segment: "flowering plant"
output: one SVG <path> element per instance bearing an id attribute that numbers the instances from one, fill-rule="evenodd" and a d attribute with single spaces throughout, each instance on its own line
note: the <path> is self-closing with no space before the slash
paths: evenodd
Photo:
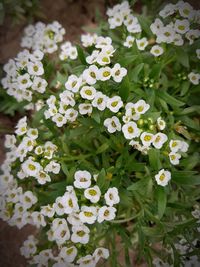
<path id="1" fill-rule="evenodd" d="M 21 252 L 33 266 L 88 266 L 105 265 L 108 258 L 109 266 L 132 266 L 133 250 L 137 252 L 137 261 L 145 260 L 149 266 L 184 266 L 185 262 L 198 264 L 198 243 L 200 215 L 199 196 L 200 177 L 198 173 L 199 154 L 196 144 L 199 140 L 199 106 L 197 102 L 200 76 L 197 64 L 200 57 L 200 43 L 199 36 L 200 12 L 184 1 L 165 6 L 154 21 L 141 15 L 135 15 L 127 1 L 107 9 L 108 23 L 102 22 L 93 34 L 89 33 L 81 36 L 82 47 L 68 42 L 62 43 L 65 31 L 57 21 L 47 25 L 39 23 L 27 27 L 21 45 L 26 48 L 4 66 L 5 76 L 2 83 L 7 92 L 19 101 L 26 100 L 25 108 L 32 110 L 29 115 L 19 120 L 14 135 L 6 135 L 5 145 L 8 150 L 5 161 L 1 167 L 1 218 L 11 225 L 17 225 L 20 229 L 26 224 L 32 224 L 40 230 L 37 237 L 29 236 L 21 248 Z M 121 264 L 117 257 L 119 250 L 122 243 L 124 260 Z"/>

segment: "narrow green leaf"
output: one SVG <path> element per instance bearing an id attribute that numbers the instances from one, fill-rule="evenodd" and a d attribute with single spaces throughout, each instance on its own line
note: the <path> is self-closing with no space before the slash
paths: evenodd
<path id="1" fill-rule="evenodd" d="M 166 91 L 162 90 L 157 90 L 156 92 L 157 96 L 158 96 L 166 102 L 173 107 L 174 106 L 176 107 L 183 106 L 185 103 L 179 100 L 178 100 L 172 96 L 167 93 Z"/>
<path id="2" fill-rule="evenodd" d="M 77 50 L 78 54 L 78 57 L 83 65 L 87 65 L 86 59 L 82 48 L 78 45 L 76 45 Z"/>
<path id="3" fill-rule="evenodd" d="M 160 170 L 162 165 L 161 166 L 160 155 L 160 151 L 158 149 L 152 148 L 148 151 L 149 161 L 150 165 L 152 169 L 157 171 Z"/>
<path id="4" fill-rule="evenodd" d="M 200 185 L 200 175 L 194 175 L 198 173 L 194 171 L 175 171 L 173 172 L 172 173 L 172 181 L 173 181 L 181 185 L 189 185 L 193 186 L 196 185 Z"/>
<path id="5" fill-rule="evenodd" d="M 142 70 L 144 66 L 144 63 L 141 63 L 135 67 L 131 72 L 131 78 L 130 76 L 131 81 L 138 82 L 139 78 L 139 75 Z"/>
<path id="6" fill-rule="evenodd" d="M 119 93 L 119 94 L 124 102 L 125 101 L 126 101 L 129 95 L 130 91 L 130 84 L 128 76 L 126 76 L 123 80 L 120 86 Z"/>
<path id="7" fill-rule="evenodd" d="M 163 216 L 166 208 L 167 199 L 166 192 L 164 188 L 160 186 L 158 186 L 156 193 L 157 197 L 158 213 L 159 218 L 160 220 Z"/>

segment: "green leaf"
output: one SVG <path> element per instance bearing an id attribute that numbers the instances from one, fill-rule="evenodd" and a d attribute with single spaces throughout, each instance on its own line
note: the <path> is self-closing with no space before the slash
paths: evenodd
<path id="1" fill-rule="evenodd" d="M 196 185 L 200 185 L 200 175 L 195 175 L 198 173 L 195 171 L 173 171 L 172 174 L 172 180 L 178 184 L 183 185 L 188 185 L 192 186 Z"/>
<path id="2" fill-rule="evenodd" d="M 92 118 L 99 124 L 100 124 L 101 120 L 100 113 L 96 108 L 95 110 L 93 110 L 91 117 Z"/>
<path id="3" fill-rule="evenodd" d="M 157 63 L 157 64 L 153 66 L 151 71 L 149 75 L 149 78 L 153 78 L 155 80 L 159 78 L 161 73 L 162 67 L 162 63 Z"/>
<path id="4" fill-rule="evenodd" d="M 177 107 L 185 105 L 185 103 L 179 100 L 178 100 L 172 96 L 167 93 L 167 92 L 163 90 L 160 90 L 156 91 L 157 96 L 158 96 L 171 106 L 173 107 L 173 106 Z"/>
<path id="5" fill-rule="evenodd" d="M 161 169 L 162 165 L 161 166 L 160 155 L 160 151 L 158 149 L 152 148 L 148 151 L 149 161 L 150 165 L 152 169 L 157 171 Z"/>
<path id="6" fill-rule="evenodd" d="M 161 219 L 163 217 L 166 207 L 167 199 L 166 192 L 164 188 L 160 186 L 159 185 L 156 191 L 157 198 L 158 212 L 159 219 Z"/>
<path id="7" fill-rule="evenodd" d="M 189 68 L 190 64 L 189 66 L 189 56 L 187 52 L 188 51 L 186 51 L 180 47 L 179 46 L 176 50 L 177 57 L 177 61 L 184 66 L 184 67 Z"/>
<path id="8" fill-rule="evenodd" d="M 120 86 L 119 93 L 119 94 L 123 101 L 126 101 L 129 95 L 130 91 L 130 84 L 128 76 L 126 76 L 123 80 Z"/>
<path id="9" fill-rule="evenodd" d="M 141 63 L 135 67 L 131 72 L 131 78 L 130 76 L 131 81 L 133 81 L 137 83 L 139 79 L 139 75 L 142 70 L 144 66 L 144 63 Z"/>
<path id="10" fill-rule="evenodd" d="M 105 151 L 109 148 L 109 144 L 105 143 L 103 144 L 97 149 L 96 154 L 99 154 Z"/>
<path id="11" fill-rule="evenodd" d="M 86 59 L 82 48 L 78 45 L 76 45 L 77 51 L 78 53 L 78 57 L 81 62 L 83 65 L 87 65 Z"/>

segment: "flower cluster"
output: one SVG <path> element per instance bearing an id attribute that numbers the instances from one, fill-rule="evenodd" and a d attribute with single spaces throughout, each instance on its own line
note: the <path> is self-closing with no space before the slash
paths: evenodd
<path id="1" fill-rule="evenodd" d="M 43 145 L 37 143 L 38 135 L 38 130 L 34 128 L 27 128 L 26 116 L 18 121 L 15 132 L 17 136 L 13 135 L 6 135 L 5 146 L 11 150 L 6 154 L 6 162 L 10 164 L 15 162 L 20 161 L 20 166 L 16 175 L 20 180 L 24 179 L 28 177 L 34 177 L 39 184 L 44 184 L 51 181 L 49 173 L 59 174 L 60 168 L 60 164 L 56 162 L 53 158 L 54 154 L 58 147 L 52 143 L 53 142 L 48 141 Z M 20 143 L 17 146 L 17 141 Z M 15 171 L 17 169 L 15 165 Z"/>
<path id="2" fill-rule="evenodd" d="M 17 99 L 19 102 L 23 100 L 32 101 L 32 95 L 38 93 L 42 94 L 45 92 L 47 85 L 47 81 L 41 77 L 44 73 L 44 70 L 42 61 L 44 54 L 39 50 L 35 50 L 32 54 L 27 50 L 23 50 L 25 51 L 20 52 L 15 59 L 10 59 L 7 64 L 4 65 L 4 69 L 6 76 L 1 81 L 3 86 L 7 91 L 7 93 Z"/>
<path id="3" fill-rule="evenodd" d="M 48 108 L 45 112 L 46 119 L 51 118 L 55 122 L 58 127 L 61 127 L 68 122 L 74 122 L 76 119 L 79 113 L 82 115 L 88 114 L 89 116 L 92 112 L 93 108 L 97 108 L 98 110 L 102 111 L 106 108 L 115 113 L 119 111 L 123 104 L 122 100 L 119 96 L 115 96 L 109 97 L 100 91 L 96 90 L 94 86 L 99 80 L 103 82 L 111 79 L 112 78 L 116 83 L 120 83 L 125 75 L 127 74 L 127 70 L 121 66 L 117 62 L 112 68 L 105 66 L 111 62 L 110 58 L 113 54 L 115 50 L 111 44 L 112 41 L 111 38 L 99 36 L 97 37 L 95 47 L 101 50 L 94 50 L 91 55 L 86 58 L 86 61 L 91 65 L 83 71 L 83 72 L 79 77 L 73 74 L 69 76 L 65 84 L 66 90 L 60 94 L 60 100 L 57 100 L 55 96 L 52 95 L 47 101 Z M 86 101 L 85 103 L 81 103 L 77 106 L 76 96 L 80 97 Z M 93 64 L 97 62 L 97 65 Z"/>
<path id="4" fill-rule="evenodd" d="M 109 16 L 108 22 L 110 26 L 110 29 L 113 29 L 120 26 L 124 24 L 126 28 L 126 30 L 130 33 L 140 33 L 142 30 L 137 18 L 132 13 L 131 15 L 132 11 L 129 5 L 128 1 L 125 1 L 120 4 L 115 5 L 113 8 L 109 8 L 107 11 L 107 15 Z"/>
<path id="5" fill-rule="evenodd" d="M 55 52 L 58 48 L 58 43 L 62 42 L 63 41 L 63 37 L 65 33 L 65 29 L 61 26 L 61 24 L 56 21 L 53 22 L 53 23 L 45 25 L 44 23 L 40 22 L 38 22 L 34 25 L 30 25 L 26 27 L 24 31 L 24 35 L 21 42 L 21 46 L 27 48 L 34 50 L 38 50 L 38 49 L 44 52 L 45 53 L 51 53 Z"/>
<path id="6" fill-rule="evenodd" d="M 165 25 L 162 20 L 157 18 L 154 22 L 150 27 L 152 31 L 156 36 L 156 42 L 159 43 L 168 43 L 166 44 L 172 43 L 177 46 L 183 46 L 185 37 L 191 45 L 194 41 L 194 40 L 200 37 L 200 31 L 197 26 L 197 28 L 191 28 L 191 26 L 200 24 L 199 10 L 194 10 L 192 6 L 188 2 L 180 1 L 176 4 L 169 4 L 165 6 L 163 10 L 161 10 L 159 14 L 163 20 L 169 17 L 171 19 L 169 23 Z"/>
<path id="7" fill-rule="evenodd" d="M 61 51 L 59 57 L 62 61 L 67 60 L 69 58 L 70 60 L 74 60 L 77 59 L 78 54 L 77 52 L 77 48 L 74 46 L 73 46 L 71 42 L 67 41 L 67 42 L 62 43 L 61 47 L 60 45 Z"/>

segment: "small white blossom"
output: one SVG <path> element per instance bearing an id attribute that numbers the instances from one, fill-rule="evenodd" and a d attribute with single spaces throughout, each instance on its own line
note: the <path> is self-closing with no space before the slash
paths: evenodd
<path id="1" fill-rule="evenodd" d="M 157 175 L 155 175 L 155 177 L 157 184 L 162 186 L 166 186 L 171 179 L 171 174 L 170 172 L 163 169 L 159 171 Z"/>

